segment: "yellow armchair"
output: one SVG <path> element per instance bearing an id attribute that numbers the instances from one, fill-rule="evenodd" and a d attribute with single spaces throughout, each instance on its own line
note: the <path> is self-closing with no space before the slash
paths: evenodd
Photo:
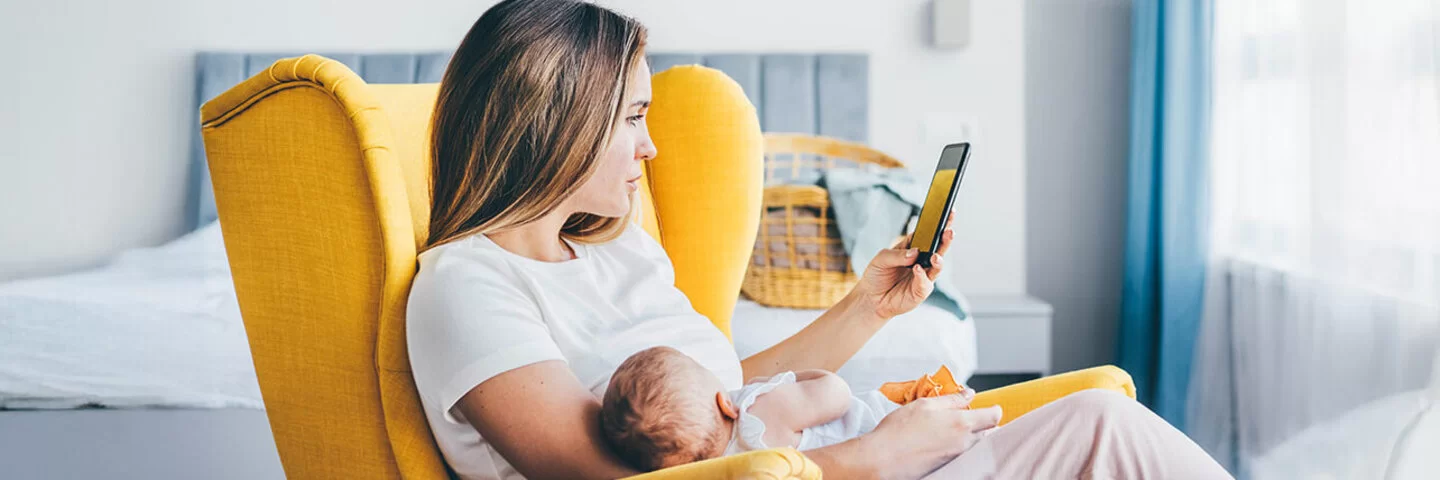
<path id="1" fill-rule="evenodd" d="M 291 478 L 448 478 L 448 473 L 428 428 L 412 378 L 404 338 L 405 303 L 416 266 L 415 252 L 427 234 L 428 192 L 427 131 L 437 85 L 368 85 L 341 63 L 313 55 L 282 60 L 202 106 L 202 131 L 234 282 L 268 416 L 285 473 Z M 721 73 L 701 67 L 679 67 L 654 76 L 651 128 L 661 156 L 646 164 L 640 223 L 665 246 L 675 265 L 677 283 L 698 309 L 729 335 L 729 320 L 758 225 L 761 188 L 761 137 L 755 115 L 738 86 Z M 820 478 L 819 467 L 794 449 L 775 449 L 705 461 L 643 475 L 636 478 Z M 1002 404 L 1011 418 L 1078 389 L 1102 387 L 1134 393 L 1127 375 L 1111 366 L 980 393 L 976 405 Z"/>

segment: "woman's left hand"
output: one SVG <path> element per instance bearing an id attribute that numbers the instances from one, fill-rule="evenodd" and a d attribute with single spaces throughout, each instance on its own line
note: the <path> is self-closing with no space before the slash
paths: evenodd
<path id="1" fill-rule="evenodd" d="M 899 238 L 891 247 L 878 252 L 869 264 L 852 292 L 862 309 L 873 310 L 874 314 L 885 320 L 914 309 L 930 295 L 934 287 L 934 282 L 944 267 L 943 255 L 948 251 L 954 235 L 953 230 L 947 227 L 943 232 L 940 246 L 930 257 L 931 268 L 924 269 L 917 262 L 918 250 L 904 248 L 909 242 L 909 235 Z M 954 214 L 952 210 L 946 224 L 953 224 Z"/>

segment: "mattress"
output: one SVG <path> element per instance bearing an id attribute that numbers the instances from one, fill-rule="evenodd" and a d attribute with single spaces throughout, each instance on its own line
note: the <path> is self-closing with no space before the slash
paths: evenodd
<path id="1" fill-rule="evenodd" d="M 884 382 L 916 379 L 922 374 L 934 372 L 940 365 L 948 366 L 957 379 L 963 381 L 973 374 L 977 365 L 976 335 L 973 322 L 960 320 L 944 310 L 925 303 L 913 311 L 893 318 L 843 366 L 836 373 L 846 380 L 854 391 L 872 390 Z M 732 318 L 732 333 L 737 353 L 743 358 L 764 350 L 799 331 L 820 315 L 824 311 L 765 307 L 747 299 L 741 299 Z"/>
<path id="2" fill-rule="evenodd" d="M 0 411 L 0 465 L 5 465 L 5 478 L 98 478 L 131 479 L 183 478 L 234 479 L 285 479 L 264 410 L 240 408 L 201 409 L 145 408 L 18 411 Z M 958 320 L 942 310 L 926 305 L 890 321 L 838 372 L 855 390 L 872 389 L 886 381 L 911 379 L 945 364 L 960 378 L 968 378 L 976 367 L 974 323 Z M 741 299 L 734 315 L 733 330 L 737 352 L 743 357 L 760 351 L 797 332 L 820 315 L 821 311 L 769 308 Z"/>
<path id="3" fill-rule="evenodd" d="M 262 408 L 260 393 L 225 257 L 219 225 L 215 223 L 160 247 L 130 250 L 99 269 L 66 275 L 25 280 L 0 285 L 0 409 L 66 409 L 86 406 L 196 408 Z"/>

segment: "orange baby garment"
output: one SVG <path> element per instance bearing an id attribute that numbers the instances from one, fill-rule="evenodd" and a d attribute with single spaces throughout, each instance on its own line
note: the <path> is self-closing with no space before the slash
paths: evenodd
<path id="1" fill-rule="evenodd" d="M 886 383 L 879 387 L 879 391 L 890 400 L 901 405 L 907 404 L 919 398 L 925 398 L 958 393 L 965 388 L 955 381 L 952 374 L 947 367 L 942 365 L 933 375 L 924 375 L 917 380 Z"/>

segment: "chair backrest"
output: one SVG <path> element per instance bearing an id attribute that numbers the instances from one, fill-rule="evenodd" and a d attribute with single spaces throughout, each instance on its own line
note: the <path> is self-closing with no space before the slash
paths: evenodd
<path id="1" fill-rule="evenodd" d="M 410 375 L 403 334 L 404 305 L 414 272 L 417 240 L 425 234 L 427 167 L 421 162 L 424 130 L 437 91 L 434 85 L 391 86 L 383 97 L 343 65 L 315 55 L 283 60 L 203 105 L 202 130 L 233 279 L 276 445 L 289 478 L 445 478 L 446 471 L 426 425 Z"/>
<path id="2" fill-rule="evenodd" d="M 405 304 L 416 266 L 415 251 L 426 236 L 429 213 L 427 135 L 437 85 L 368 85 L 343 64 L 313 54 L 282 60 L 202 106 L 202 133 L 236 291 L 277 449 L 289 478 L 444 478 L 447 473 L 424 416 L 411 374 L 404 333 Z M 646 163 L 641 222 L 665 247 L 675 266 L 677 286 L 689 296 L 696 309 L 729 335 L 729 320 L 758 227 L 762 176 L 762 141 L 756 115 L 738 84 L 717 71 L 702 67 L 679 67 L 655 76 L 650 130 L 662 155 Z"/>

